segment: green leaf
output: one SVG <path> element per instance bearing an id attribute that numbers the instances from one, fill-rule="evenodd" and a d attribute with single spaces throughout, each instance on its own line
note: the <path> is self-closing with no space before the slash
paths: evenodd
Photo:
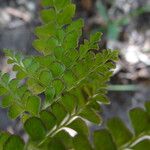
<path id="1" fill-rule="evenodd" d="M 65 66 L 59 63 L 55 62 L 51 64 L 50 69 L 52 72 L 54 78 L 55 76 L 55 78 L 62 75 L 63 74 L 65 70 Z"/>
<path id="2" fill-rule="evenodd" d="M 23 64 L 25 68 L 29 67 L 30 66 L 32 62 L 34 62 L 32 57 L 26 57 L 28 58 L 24 58 L 22 61 Z"/>
<path id="3" fill-rule="evenodd" d="M 22 71 L 20 66 L 18 64 L 14 64 L 12 70 L 13 68 L 13 71 L 17 72 Z"/>
<path id="4" fill-rule="evenodd" d="M 35 96 L 30 96 L 27 101 L 26 108 L 26 110 L 30 112 L 30 113 L 34 115 L 38 115 L 38 114 L 40 110 L 41 101 L 39 97 Z"/>
<path id="5" fill-rule="evenodd" d="M 27 90 L 27 86 L 26 85 L 22 85 L 18 88 L 17 95 L 20 97 L 22 97 Z"/>
<path id="6" fill-rule="evenodd" d="M 72 87 L 72 86 L 76 84 L 77 79 L 73 72 L 70 71 L 66 71 L 63 77 L 68 89 Z"/>
<path id="7" fill-rule="evenodd" d="M 53 78 L 51 72 L 49 71 L 42 70 L 39 77 L 40 82 L 44 83 L 43 84 L 48 86 L 48 84 L 49 86 Z"/>
<path id="8" fill-rule="evenodd" d="M 44 110 L 40 112 L 40 117 L 42 121 L 45 125 L 48 130 L 52 129 L 56 124 L 56 118 L 52 113 L 47 111 L 48 110 Z"/>
<path id="9" fill-rule="evenodd" d="M 74 21 L 68 26 L 66 30 L 67 30 L 67 33 L 74 31 L 79 30 L 84 26 L 84 23 L 82 19 L 77 19 L 79 20 Z"/>
<path id="10" fill-rule="evenodd" d="M 8 83 L 10 79 L 9 75 L 10 74 L 6 73 L 2 75 L 1 80 L 4 84 L 8 84 Z"/>
<path id="11" fill-rule="evenodd" d="M 24 110 L 21 106 L 16 103 L 14 103 L 14 104 L 10 106 L 8 113 L 8 114 L 11 119 L 16 119 L 18 116 L 24 112 Z"/>
<path id="12" fill-rule="evenodd" d="M 24 142 L 19 136 L 15 135 L 11 135 L 7 140 L 4 145 L 3 148 L 3 150 L 24 150 Z"/>
<path id="13" fill-rule="evenodd" d="M 46 98 L 45 96 L 46 103 L 52 103 L 55 95 L 55 88 L 54 87 L 50 87 L 46 89 L 45 94 Z"/>
<path id="14" fill-rule="evenodd" d="M 98 114 L 97 115 L 95 111 L 89 108 L 85 108 L 80 114 L 80 116 L 88 120 L 93 123 L 98 124 L 102 123 L 101 122 L 101 119 L 99 115 Z"/>
<path id="15" fill-rule="evenodd" d="M 32 116 L 29 114 L 24 113 L 21 118 L 21 122 L 24 124 L 27 120 L 28 119 Z"/>
<path id="16" fill-rule="evenodd" d="M 54 103 L 51 105 L 51 109 L 50 109 L 52 113 L 56 116 L 58 123 L 60 123 L 64 120 L 67 115 L 67 113 L 63 105 L 62 105 L 58 103 Z"/>
<path id="17" fill-rule="evenodd" d="M 27 75 L 27 73 L 23 71 L 19 70 L 17 73 L 16 78 L 19 79 L 24 79 Z"/>
<path id="18" fill-rule="evenodd" d="M 73 49 L 73 50 L 78 47 L 78 40 L 81 35 L 81 31 L 73 31 L 69 33 L 68 33 L 65 38 L 64 41 L 64 42 L 63 46 L 65 50 L 68 50 Z"/>
<path id="19" fill-rule="evenodd" d="M 74 130 L 79 134 L 84 134 L 82 135 L 88 136 L 89 134 L 89 130 L 85 122 L 86 121 L 84 121 L 80 118 L 78 118 L 73 121 L 73 122 L 68 125 L 68 127 Z"/>
<path id="20" fill-rule="evenodd" d="M 0 96 L 1 96 L 7 93 L 7 89 L 5 88 L 1 85 L 0 86 Z"/>
<path id="21" fill-rule="evenodd" d="M 63 144 L 60 140 L 56 138 L 52 138 L 50 142 L 49 141 L 48 149 L 51 150 L 66 150 L 65 146 Z"/>
<path id="22" fill-rule="evenodd" d="M 12 103 L 13 99 L 11 95 L 7 95 L 3 97 L 1 106 L 4 108 L 9 107 Z"/>
<path id="23" fill-rule="evenodd" d="M 67 111 L 71 113 L 74 112 L 75 108 L 76 110 L 76 97 L 72 95 L 68 94 L 64 94 L 64 96 L 63 96 L 61 101 L 64 106 L 67 110 Z"/>
<path id="24" fill-rule="evenodd" d="M 59 46 L 58 40 L 56 40 L 56 39 L 52 37 L 48 39 L 39 39 L 34 41 L 33 44 L 32 44 L 34 48 L 38 50 L 38 51 L 43 53 L 44 55 L 48 55 L 52 54 L 54 48 L 55 49 L 58 45 Z"/>
<path id="25" fill-rule="evenodd" d="M 70 4 L 64 8 L 62 12 L 58 14 L 57 18 L 58 24 L 62 26 L 66 24 L 68 24 L 72 21 L 71 20 L 75 13 L 75 5 L 74 4 Z"/>
<path id="26" fill-rule="evenodd" d="M 95 43 L 99 42 L 100 38 L 101 40 L 102 33 L 98 32 L 93 34 L 90 36 L 90 42 L 91 44 L 95 44 Z"/>
<path id="27" fill-rule="evenodd" d="M 100 16 L 102 16 L 106 23 L 109 21 L 109 18 L 106 7 L 104 5 L 101 1 L 98 1 L 97 4 L 97 6 Z"/>
<path id="28" fill-rule="evenodd" d="M 35 57 L 35 61 L 37 61 L 42 67 L 47 68 L 51 65 L 51 63 L 55 61 L 56 57 L 55 59 L 55 56 L 50 55 L 44 56 L 39 55 L 41 56 L 37 56 Z"/>
<path id="29" fill-rule="evenodd" d="M 94 134 L 94 140 L 95 150 L 117 150 L 117 148 L 113 140 L 111 135 L 107 130 L 103 129 L 102 129 L 98 131 L 95 131 Z"/>
<path id="30" fill-rule="evenodd" d="M 42 6 L 53 6 L 53 0 L 42 0 L 41 2 Z"/>
<path id="31" fill-rule="evenodd" d="M 57 139 L 62 143 L 65 148 L 65 150 L 73 149 L 72 148 L 73 144 L 72 146 L 73 143 L 72 142 L 72 138 L 69 134 L 69 133 L 64 130 L 62 130 L 54 136 L 54 140 L 56 138 Z"/>
<path id="32" fill-rule="evenodd" d="M 15 63 L 15 60 L 11 59 L 10 57 L 7 61 L 8 64 L 12 64 Z"/>
<path id="33" fill-rule="evenodd" d="M 4 132 L 0 133 L 0 150 L 3 150 L 4 143 L 6 142 L 10 135 L 7 133 L 5 132 L 3 133 Z"/>
<path id="34" fill-rule="evenodd" d="M 109 23 L 108 27 L 107 36 L 108 39 L 116 40 L 118 38 L 120 31 L 120 30 L 119 26 L 114 23 L 110 22 L 112 23 Z"/>
<path id="35" fill-rule="evenodd" d="M 52 84 L 52 86 L 53 86 L 55 90 L 55 94 L 58 95 L 63 91 L 64 87 L 64 84 L 61 80 L 57 79 L 59 80 L 54 80 Z"/>
<path id="36" fill-rule="evenodd" d="M 150 115 L 150 102 L 148 100 L 145 104 L 145 107 L 148 114 Z"/>
<path id="37" fill-rule="evenodd" d="M 32 140 L 34 141 L 38 141 L 42 140 L 45 136 L 46 134 L 46 130 L 44 125 L 42 121 L 40 121 L 42 120 L 36 117 L 32 117 L 30 118 L 25 122 L 24 127 L 24 128 L 29 135 Z"/>
<path id="38" fill-rule="evenodd" d="M 107 122 L 107 125 L 115 140 L 117 145 L 120 146 L 126 143 L 132 139 L 132 134 L 129 130 L 124 124 L 121 120 L 122 119 L 116 118 L 114 118 L 110 120 Z"/>
<path id="39" fill-rule="evenodd" d="M 9 87 L 12 91 L 16 91 L 17 87 L 18 89 L 19 80 L 17 79 L 12 79 L 9 83 Z"/>
<path id="40" fill-rule="evenodd" d="M 27 81 L 28 88 L 32 93 L 36 95 L 41 93 L 45 91 L 45 87 L 44 87 L 38 83 L 38 82 L 31 78 L 30 77 Z"/>
<path id="41" fill-rule="evenodd" d="M 45 24 L 46 23 L 47 23 L 55 20 L 56 18 L 56 14 L 54 10 L 55 9 L 45 9 L 47 10 L 42 10 L 40 13 L 41 18 Z"/>
<path id="42" fill-rule="evenodd" d="M 136 135 L 138 135 L 142 133 L 143 132 L 149 131 L 150 129 L 149 123 L 150 125 L 150 123 L 148 114 L 142 109 L 140 108 L 135 108 L 133 109 L 129 112 L 129 113 L 132 125 L 134 129 Z"/>
<path id="43" fill-rule="evenodd" d="M 63 9 L 63 8 L 69 4 L 70 4 L 70 0 L 54 0 L 54 5 L 58 12 L 59 11 Z"/>
<path id="44" fill-rule="evenodd" d="M 55 34 L 57 31 L 55 23 L 51 22 L 47 24 L 40 27 L 37 27 L 35 30 L 35 34 L 40 38 L 44 38 L 46 41 L 47 37 L 48 39 L 54 35 L 55 35 Z"/>
<path id="45" fill-rule="evenodd" d="M 83 134 L 79 134 L 77 135 L 73 138 L 73 142 L 75 150 L 92 150 L 92 148 L 86 136 L 82 135 Z"/>
<path id="46" fill-rule="evenodd" d="M 150 146 L 150 140 L 146 139 L 140 142 L 134 146 L 133 145 L 133 150 L 149 150 Z"/>
<path id="47" fill-rule="evenodd" d="M 34 61 L 32 61 L 32 62 L 26 69 L 28 72 L 28 74 L 34 74 L 36 71 L 37 73 L 37 71 L 39 68 L 39 63 L 38 63 Z"/>

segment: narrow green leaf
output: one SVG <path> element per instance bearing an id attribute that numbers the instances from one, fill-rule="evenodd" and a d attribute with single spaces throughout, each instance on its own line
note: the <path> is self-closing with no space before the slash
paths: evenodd
<path id="1" fill-rule="evenodd" d="M 116 24 L 112 22 L 111 23 L 110 22 L 108 26 L 107 37 L 108 39 L 117 40 L 117 39 L 119 36 L 120 31 L 120 27 Z"/>
<path id="2" fill-rule="evenodd" d="M 97 4 L 97 6 L 100 16 L 102 16 L 102 17 L 107 23 L 109 20 L 109 18 L 106 7 L 104 5 L 101 1 L 98 1 Z"/>

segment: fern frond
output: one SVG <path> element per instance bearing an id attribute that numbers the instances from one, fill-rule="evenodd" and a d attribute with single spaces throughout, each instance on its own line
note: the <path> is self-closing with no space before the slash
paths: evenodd
<path id="1" fill-rule="evenodd" d="M 8 58 L 8 63 L 13 64 L 13 69 L 16 73 L 16 77 L 11 80 L 7 74 L 0 76 L 0 93 L 3 97 L 2 103 L 3 107 L 7 107 L 9 110 L 9 114 L 13 120 L 14 119 L 19 116 L 29 137 L 29 141 L 25 145 L 24 149 L 46 149 L 57 149 L 55 150 L 64 149 L 78 149 L 78 145 L 76 145 L 78 137 L 85 140 L 83 143 L 89 145 L 88 149 L 93 149 L 88 142 L 88 129 L 85 120 L 89 121 L 96 124 L 101 124 L 101 118 L 99 114 L 100 110 L 100 104 L 108 104 L 109 102 L 106 96 L 107 88 L 107 83 L 112 75 L 113 70 L 115 67 L 114 63 L 118 60 L 118 51 L 106 50 L 94 52 L 99 49 L 99 44 L 102 34 L 98 33 L 92 34 L 88 40 L 87 39 L 81 44 L 79 44 L 79 40 L 82 34 L 82 29 L 84 25 L 82 19 L 75 20 L 73 17 L 75 13 L 75 5 L 70 2 L 70 0 L 43 0 L 42 5 L 46 8 L 40 13 L 42 21 L 42 25 L 34 30 L 37 38 L 33 43 L 34 48 L 42 54 L 38 56 L 22 56 L 17 53 L 6 51 L 6 54 Z M 3 146 L 9 142 L 8 146 L 16 145 L 16 142 L 20 144 L 20 150 L 22 150 L 22 140 L 14 135 L 10 135 L 8 139 L 4 142 Z M 68 130 L 74 131 L 78 136 L 74 138 L 68 134 Z M 44 96 L 42 101 L 40 97 L 41 93 Z M 79 133 L 84 135 L 84 137 L 80 136 Z"/>

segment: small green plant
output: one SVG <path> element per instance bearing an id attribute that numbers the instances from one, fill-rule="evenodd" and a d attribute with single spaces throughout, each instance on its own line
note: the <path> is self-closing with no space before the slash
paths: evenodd
<path id="1" fill-rule="evenodd" d="M 132 11 L 127 14 L 115 19 L 112 19 L 110 16 L 106 7 L 103 3 L 104 2 L 98 1 L 97 2 L 97 9 L 99 13 L 103 19 L 105 24 L 105 26 L 100 27 L 99 30 L 105 33 L 106 33 L 107 37 L 107 39 L 113 40 L 117 40 L 121 31 L 121 28 L 126 25 L 127 25 L 131 22 L 133 18 L 138 16 L 142 14 L 147 12 L 148 14 L 150 11 L 150 5 L 145 5 Z M 113 6 L 114 1 L 110 1 L 110 2 L 112 5 Z"/>
<path id="2" fill-rule="evenodd" d="M 94 145 L 88 141 L 89 134 L 85 119 L 96 124 L 101 124 L 101 119 L 99 115 L 100 108 L 100 104 L 110 104 L 106 96 L 107 88 L 107 84 L 112 74 L 112 70 L 115 66 L 113 62 L 117 61 L 118 55 L 118 51 L 105 50 L 100 53 L 93 53 L 99 49 L 98 44 L 101 37 L 101 33 L 97 33 L 90 36 L 89 40 L 85 40 L 83 44 L 79 45 L 79 39 L 82 34 L 83 21 L 81 19 L 72 21 L 75 11 L 75 5 L 70 2 L 70 0 L 43 0 L 42 4 L 46 9 L 42 10 L 40 14 L 43 22 L 43 25 L 35 29 L 35 33 L 38 38 L 33 43 L 33 45 L 42 55 L 25 57 L 7 50 L 6 54 L 8 57 L 8 63 L 13 65 L 13 69 L 16 73 L 16 77 L 12 79 L 8 74 L 0 73 L 0 94 L 3 98 L 1 102 L 1 106 L 8 109 L 8 114 L 11 119 L 21 118 L 20 119 L 23 125 L 24 130 L 29 137 L 26 142 L 19 136 L 4 132 L 0 132 L 0 150 L 81 150 L 87 150 L 91 149 L 104 150 L 111 150 L 117 148 L 114 146 L 111 147 L 112 142 L 108 131 L 99 131 L 94 133 Z M 116 142 L 119 146 L 128 140 L 124 139 Z M 124 129 L 120 121 L 116 120 L 120 129 Z M 121 135 L 125 135 L 125 132 L 121 130 Z M 113 131 L 117 133 L 115 129 Z M 99 143 L 99 138 L 101 139 Z"/>

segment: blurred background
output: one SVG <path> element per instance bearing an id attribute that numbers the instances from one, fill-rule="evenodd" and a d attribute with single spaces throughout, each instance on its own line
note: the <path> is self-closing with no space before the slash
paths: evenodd
<path id="1" fill-rule="evenodd" d="M 109 84 L 108 93 L 109 98 L 112 103 L 108 106 L 103 106 L 103 115 L 105 120 L 113 116 L 119 116 L 128 123 L 128 120 L 126 112 L 131 108 L 137 106 L 143 106 L 144 101 L 150 100 L 150 0 L 72 0 L 77 5 L 77 9 L 75 18 L 83 17 L 85 23 L 85 27 L 83 31 L 83 38 L 88 38 L 89 34 L 98 31 L 103 32 L 103 37 L 100 43 L 100 49 L 118 49 L 120 54 L 119 56 L 120 60 L 117 64 L 117 67 L 111 80 Z M 33 33 L 35 26 L 41 25 L 41 21 L 39 18 L 39 13 L 38 13 L 41 9 L 40 0 L 0 0 L 0 70 L 7 72 L 11 72 L 11 66 L 6 65 L 6 59 L 2 51 L 5 48 L 20 52 L 26 55 L 36 54 L 36 52 L 32 46 L 32 41 L 36 38 Z M 8 110 L 4 109 L 0 109 L 0 129 L 7 130 L 11 132 L 20 132 L 21 126 L 17 121 L 12 121 L 8 119 L 6 114 Z M 92 126 L 93 130 L 94 129 L 99 127 Z"/>

